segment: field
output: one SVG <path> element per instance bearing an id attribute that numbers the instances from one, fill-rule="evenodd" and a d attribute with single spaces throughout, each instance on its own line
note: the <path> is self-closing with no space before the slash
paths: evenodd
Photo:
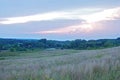
<path id="1" fill-rule="evenodd" d="M 54 50 L 40 50 L 24 52 L 0 52 L 0 80 L 120 80 L 120 47 L 116 47 L 112 48 L 97 50 L 68 50 L 66 49 L 62 50 L 58 49 Z"/>

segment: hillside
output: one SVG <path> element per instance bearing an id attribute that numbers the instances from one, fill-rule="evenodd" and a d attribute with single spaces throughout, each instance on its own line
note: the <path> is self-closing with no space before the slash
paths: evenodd
<path id="1" fill-rule="evenodd" d="M 0 80 L 120 80 L 120 47 L 113 47 L 115 48 L 110 48 L 98 50 L 73 50 L 67 49 L 61 50 L 62 49 L 49 50 L 40 50 L 28 52 L 22 52 L 18 54 L 20 55 L 8 56 L 0 57 L 1 58 L 0 63 Z M 14 52 L 14 54 L 16 53 L 18 52 Z"/>

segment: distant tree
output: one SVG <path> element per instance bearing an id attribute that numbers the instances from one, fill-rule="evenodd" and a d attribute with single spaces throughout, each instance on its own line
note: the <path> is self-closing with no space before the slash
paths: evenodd
<path id="1" fill-rule="evenodd" d="M 120 37 L 118 37 L 117 40 L 120 40 Z"/>
<path id="2" fill-rule="evenodd" d="M 17 50 L 14 48 L 10 48 L 10 52 L 13 52 Z"/>
<path id="3" fill-rule="evenodd" d="M 41 42 L 45 44 L 46 44 L 47 40 L 48 39 L 40 39 L 39 42 Z"/>
<path id="4" fill-rule="evenodd" d="M 38 43 L 40 48 L 46 48 L 47 46 L 47 39 L 40 39 Z"/>
<path id="5" fill-rule="evenodd" d="M 0 53 L 2 49 L 2 45 L 0 45 Z"/>

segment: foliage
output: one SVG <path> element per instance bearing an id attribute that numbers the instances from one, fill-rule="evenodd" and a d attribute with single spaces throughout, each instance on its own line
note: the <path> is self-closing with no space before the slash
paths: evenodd
<path id="1" fill-rule="evenodd" d="M 37 48 L 38 49 L 54 48 L 61 49 L 78 49 L 82 50 L 85 49 L 83 50 L 88 49 L 96 49 L 105 48 L 117 46 L 120 46 L 120 38 L 116 38 L 118 39 L 107 39 L 91 40 L 87 40 L 89 41 L 78 39 L 71 41 L 58 41 L 52 40 L 42 39 L 38 40 L 26 39 L 0 39 L 0 51 L 3 50 L 10 50 L 12 52 L 17 51 L 21 51 L 32 50 Z"/>

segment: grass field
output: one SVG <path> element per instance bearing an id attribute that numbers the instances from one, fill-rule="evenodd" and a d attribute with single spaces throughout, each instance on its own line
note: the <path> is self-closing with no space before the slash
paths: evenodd
<path id="1" fill-rule="evenodd" d="M 0 52 L 0 80 L 120 80 L 120 47 L 114 47 L 116 48 L 112 48 L 97 50 L 40 50 L 24 52 Z"/>

